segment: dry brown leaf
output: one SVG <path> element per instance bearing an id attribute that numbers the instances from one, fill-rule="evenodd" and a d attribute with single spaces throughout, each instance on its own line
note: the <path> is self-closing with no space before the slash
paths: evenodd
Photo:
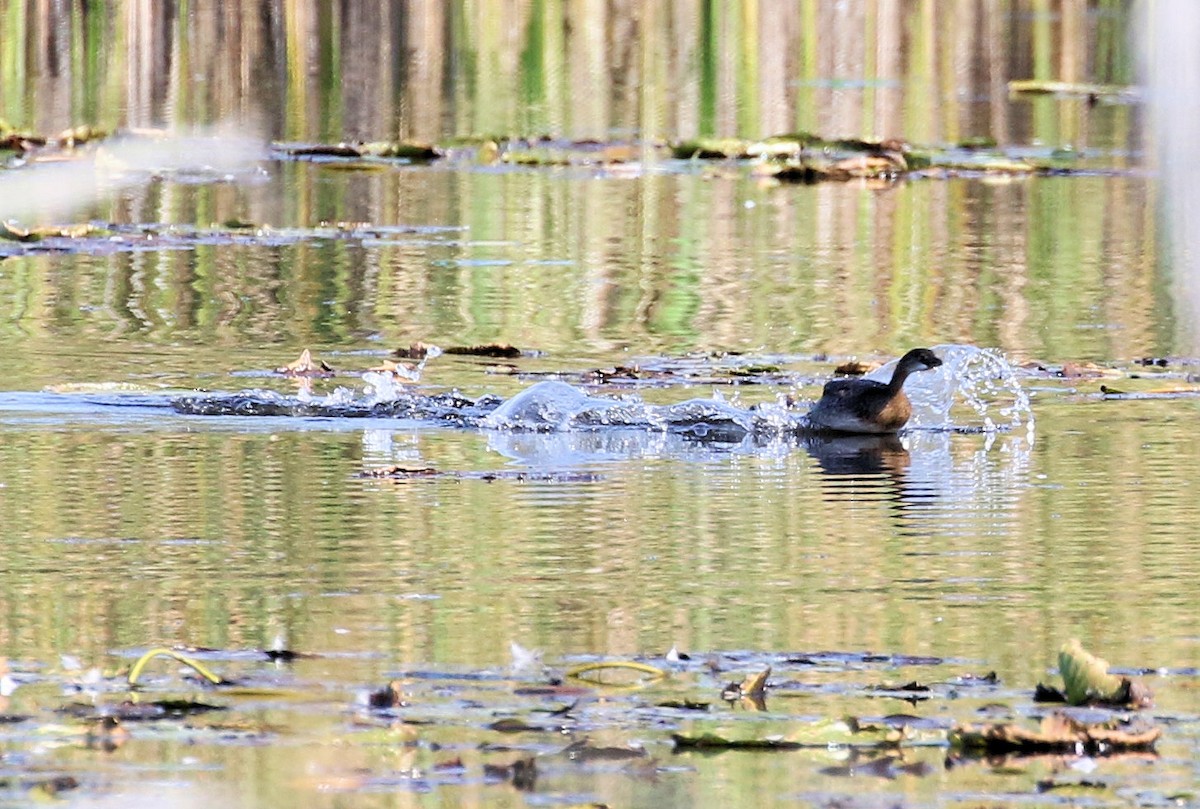
<path id="1" fill-rule="evenodd" d="M 292 376 L 327 376 L 334 374 L 334 369 L 323 361 L 318 363 L 313 360 L 310 349 L 305 348 L 297 360 L 275 369 L 276 373 Z"/>
<path id="2" fill-rule="evenodd" d="M 1054 713 L 1044 716 L 1038 729 L 1034 730 L 1014 723 L 965 724 L 956 726 L 951 734 L 951 740 L 956 746 L 999 752 L 1042 753 L 1047 752 L 1074 752 L 1094 754 L 1151 748 L 1161 735 L 1161 728 L 1149 725 L 1118 727 L 1102 723 L 1088 724 L 1061 713 Z"/>
<path id="3" fill-rule="evenodd" d="M 409 384 L 416 384 L 413 375 L 415 371 L 415 367 L 406 363 L 399 363 L 389 360 L 383 360 L 380 365 L 374 366 L 367 369 L 368 371 L 390 373 L 398 381 Z"/>

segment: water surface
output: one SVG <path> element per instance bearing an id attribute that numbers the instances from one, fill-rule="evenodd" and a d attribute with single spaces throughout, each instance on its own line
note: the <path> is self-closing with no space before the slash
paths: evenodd
<path id="1" fill-rule="evenodd" d="M 775 184 L 738 162 L 659 161 L 628 167 L 521 168 L 462 160 L 353 167 L 265 158 L 224 174 L 152 172 L 64 209 L 36 208 L 27 221 L 103 222 L 112 236 L 63 246 L 0 243 L 0 645 L 20 686 L 3 705 L 5 761 L 22 779 L 70 773 L 76 802 L 187 802 L 196 785 L 218 803 L 390 806 L 430 803 L 760 806 L 1059 802 L 1038 780 L 1079 773 L 1107 783 L 1096 805 L 1176 803 L 1196 779 L 1197 525 L 1200 479 L 1194 346 L 1155 214 L 1161 192 L 1141 163 L 1140 106 L 1072 98 L 1009 98 L 1009 77 L 1125 83 L 1131 74 L 1124 5 L 1023 3 L 935 17 L 932 6 L 804 3 L 770 21 L 752 4 L 697 8 L 634 24 L 627 9 L 521 4 L 517 28 L 465 3 L 380 11 L 228 3 L 223 12 L 86 7 L 59 22 L 25 3 L 2 3 L 0 107 L 14 125 L 50 131 L 80 122 L 187 129 L 233 117 L 264 140 L 551 134 L 562 137 L 756 136 L 797 129 L 948 144 L 984 134 L 1020 154 L 1073 146 L 1102 169 L 1062 176 L 924 178 L 884 183 Z M 416 393 L 507 398 L 549 379 L 659 407 L 720 395 L 723 408 L 805 406 L 843 360 L 885 361 L 916 345 L 957 344 L 996 349 L 1030 398 L 1035 425 L 989 431 L 965 404 L 892 442 L 831 442 L 797 434 L 732 436 L 639 427 L 527 432 L 417 418 L 184 415 L 172 399 L 256 389 L 294 398 L 305 385 L 273 372 L 308 348 L 338 371 L 304 394 L 364 396 L 362 372 L 416 342 L 448 347 L 509 342 L 525 351 L 517 360 L 442 355 L 426 363 Z M 669 736 L 723 723 L 787 732 L 832 717 L 910 713 L 934 722 L 1034 715 L 1033 684 L 1051 680 L 1059 646 L 1072 636 L 1155 689 L 1153 716 L 1166 729 L 1157 757 L 951 761 L 942 745 L 906 747 L 890 769 L 845 774 L 873 754 L 838 747 L 787 753 L 675 753 Z M 209 647 L 210 664 L 252 689 L 205 691 L 156 663 L 142 698 L 198 694 L 231 710 L 180 720 L 127 721 L 119 744 L 57 711 L 72 701 L 109 712 L 129 694 L 119 679 L 89 680 L 89 666 L 111 675 L 155 644 Z M 520 692 L 593 658 L 649 661 L 673 676 L 643 690 L 594 689 L 577 696 Z M 767 714 L 720 702 L 721 687 L 772 665 Z M 533 790 L 487 780 L 481 767 L 534 754 L 540 764 Z M 397 678 L 410 705 L 392 714 L 364 710 L 361 695 Z M 619 761 L 582 761 L 567 749 L 586 737 L 594 745 L 645 752 Z M 931 683 L 929 701 L 877 694 L 871 686 Z M 508 734 L 488 726 L 511 716 L 568 726 Z M 276 665 L 261 652 L 279 645 L 316 656 Z M 541 652 L 543 664 L 514 668 L 513 644 Z M 711 703 L 704 714 L 658 705 L 681 696 Z M 0 787 L 0 803 L 28 802 L 28 784 Z M 620 367 L 643 378 L 595 382 Z M 667 663 L 672 646 L 692 659 Z"/>

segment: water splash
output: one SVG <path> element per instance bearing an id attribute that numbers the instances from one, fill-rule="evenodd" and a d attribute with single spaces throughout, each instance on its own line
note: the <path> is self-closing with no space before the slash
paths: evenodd
<path id="1" fill-rule="evenodd" d="M 423 395 L 398 382 L 391 372 L 368 372 L 362 376 L 366 387 L 360 392 L 343 387 L 326 397 L 309 395 L 293 399 L 256 390 L 225 397 L 207 395 L 183 397 L 172 403 L 179 412 L 201 415 L 292 415 L 340 417 L 400 417 L 510 433 L 574 433 L 625 430 L 679 434 L 702 441 L 737 442 L 748 436 L 768 437 L 810 431 L 804 412 L 780 400 L 741 408 L 718 394 L 667 405 L 649 405 L 635 395 L 616 397 L 597 396 L 561 381 L 543 381 L 530 386 L 506 401 L 491 395 L 473 399 L 456 394 Z M 1013 369 L 998 351 L 963 345 L 944 345 L 934 347 L 944 364 L 940 368 L 913 375 L 905 386 L 915 410 L 910 426 L 916 429 L 992 433 L 1034 423 L 1029 401 Z M 893 362 L 867 376 L 883 381 L 890 378 Z M 425 362 L 437 355 L 433 350 L 412 373 L 418 378 Z"/>
<path id="2" fill-rule="evenodd" d="M 998 350 L 959 344 L 934 345 L 933 350 L 944 363 L 940 368 L 911 375 L 904 388 L 913 406 L 913 415 L 908 426 L 917 428 L 991 432 L 1032 425 L 1034 417 L 1028 395 L 1021 386 L 1015 369 Z M 866 378 L 885 382 L 889 380 L 898 360 L 894 360 L 868 374 Z"/>
<path id="3" fill-rule="evenodd" d="M 440 347 L 431 345 L 426 347 L 425 354 L 414 367 L 398 364 L 390 371 L 366 371 L 361 376 L 366 385 L 364 393 L 368 405 L 372 406 L 395 402 L 411 395 L 411 391 L 407 390 L 405 385 L 419 383 L 428 362 L 444 353 Z M 344 387 L 337 390 L 344 391 Z"/>

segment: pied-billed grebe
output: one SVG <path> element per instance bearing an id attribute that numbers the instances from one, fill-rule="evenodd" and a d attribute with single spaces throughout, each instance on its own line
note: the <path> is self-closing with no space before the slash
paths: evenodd
<path id="1" fill-rule="evenodd" d="M 889 382 L 885 383 L 866 379 L 834 380 L 826 384 L 821 398 L 806 416 L 814 429 L 851 433 L 894 433 L 905 425 L 912 414 L 911 403 L 903 391 L 903 385 L 910 374 L 940 366 L 942 362 L 931 350 L 924 348 L 911 349 L 900 359 Z"/>

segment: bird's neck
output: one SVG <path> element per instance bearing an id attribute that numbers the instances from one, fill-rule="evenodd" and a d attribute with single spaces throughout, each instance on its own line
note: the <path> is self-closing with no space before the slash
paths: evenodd
<path id="1" fill-rule="evenodd" d="M 912 370 L 905 364 L 899 364 L 894 371 L 892 377 L 887 386 L 889 390 L 893 393 L 900 391 Z"/>

